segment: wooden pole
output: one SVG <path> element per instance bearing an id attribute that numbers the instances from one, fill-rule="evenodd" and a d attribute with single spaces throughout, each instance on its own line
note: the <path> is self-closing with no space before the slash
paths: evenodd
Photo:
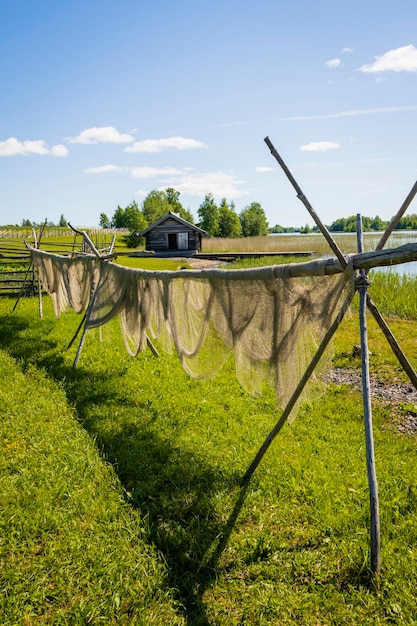
<path id="1" fill-rule="evenodd" d="M 82 236 L 88 244 L 93 253 L 96 257 L 101 258 L 100 254 L 92 241 L 85 231 L 77 229 L 74 227 L 69 223 L 68 222 L 68 226 L 76 233 Z"/>
<path id="2" fill-rule="evenodd" d="M 326 348 L 340 324 L 344 316 L 350 305 L 353 295 L 347 297 L 333 323 L 326 333 L 321 343 L 286 406 L 280 418 L 261 446 L 252 462 L 242 478 L 242 483 L 249 481 L 272 442 L 275 438 L 286 422 L 290 414 L 318 363 Z"/>
<path id="3" fill-rule="evenodd" d="M 76 334 L 78 334 L 80 327 L 84 321 L 84 326 L 81 338 L 73 364 L 74 369 L 77 366 L 81 353 L 84 343 L 86 335 L 88 323 L 90 319 L 97 293 L 97 289 L 93 279 L 90 286 L 90 296 L 88 308 L 86 313 L 80 326 L 77 330 Z M 99 279 L 98 285 L 100 281 Z"/>
<path id="4" fill-rule="evenodd" d="M 367 294 L 366 305 L 371 312 L 384 334 L 388 342 L 402 367 L 407 374 L 413 386 L 417 389 L 417 374 L 399 345 L 395 337 L 388 326 L 368 293 Z"/>
<path id="5" fill-rule="evenodd" d="M 397 213 L 392 219 L 380 240 L 375 249 L 380 251 L 384 246 L 390 235 L 395 228 L 398 224 L 401 218 L 405 212 L 412 201 L 417 192 L 417 180 Z"/>
<path id="6" fill-rule="evenodd" d="M 372 409 L 370 389 L 369 357 L 366 310 L 367 292 L 369 284 L 368 278 L 365 270 L 361 270 L 359 278 L 357 280 L 356 284 L 360 299 L 360 327 L 361 349 L 362 373 L 362 385 L 363 395 L 367 469 L 370 501 L 370 533 L 371 569 L 375 577 L 380 574 L 380 526 L 379 507 L 378 486 L 376 473 L 372 425 Z M 359 252 L 363 252 L 363 246 L 362 223 L 361 216 L 357 214 L 357 235 Z"/>
<path id="7" fill-rule="evenodd" d="M 70 349 L 78 335 L 86 319 L 86 313 L 85 313 L 74 335 L 69 343 L 67 347 L 67 350 Z"/>
<path id="8" fill-rule="evenodd" d="M 278 162 L 297 193 L 297 197 L 299 198 L 306 208 L 327 241 L 329 243 L 330 247 L 343 267 L 347 267 L 347 262 L 342 252 L 326 227 L 321 221 L 319 217 L 309 202 L 287 166 L 268 137 L 267 136 L 264 140 L 271 152 L 271 153 Z"/>
<path id="9" fill-rule="evenodd" d="M 116 240 L 116 235 L 114 234 L 110 245 L 109 252 L 110 255 L 113 254 L 113 251 Z"/>
<path id="10" fill-rule="evenodd" d="M 38 273 L 37 283 L 38 285 L 38 298 L 39 314 L 40 318 L 43 318 L 43 311 L 42 290 L 42 286 L 40 278 Z M 34 239 L 34 244 L 35 248 L 39 249 L 39 244 L 37 239 L 36 232 L 34 228 L 32 228 L 33 235 Z M 32 265 L 33 267 L 33 263 L 32 261 Z"/>
<path id="11" fill-rule="evenodd" d="M 27 280 L 28 277 L 30 272 L 32 271 L 34 266 L 32 261 L 28 268 L 26 272 L 21 290 L 12 310 L 14 312 L 24 292 Z M 39 237 L 39 241 L 35 241 L 35 245 L 38 249 L 39 248 L 42 237 L 47 224 L 47 219 L 45 219 L 45 221 L 43 225 L 42 226 Z M 40 314 L 40 317 L 42 317 L 42 314 Z M 41 309 L 40 307 L 40 311 L 41 313 Z M 41 291 L 38 292 L 41 293 Z M 41 308 L 41 303 L 40 306 Z"/>

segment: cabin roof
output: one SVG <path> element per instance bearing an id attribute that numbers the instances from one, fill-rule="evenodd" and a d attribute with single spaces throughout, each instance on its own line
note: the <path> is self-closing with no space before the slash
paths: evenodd
<path id="1" fill-rule="evenodd" d="M 182 218 L 177 214 L 173 212 L 169 211 L 168 213 L 136 235 L 139 237 L 145 236 L 146 234 L 160 225 L 168 219 L 172 219 L 176 221 L 180 224 L 189 228 L 199 233 L 204 236 L 209 236 L 209 234 L 204 230 L 187 221 Z"/>

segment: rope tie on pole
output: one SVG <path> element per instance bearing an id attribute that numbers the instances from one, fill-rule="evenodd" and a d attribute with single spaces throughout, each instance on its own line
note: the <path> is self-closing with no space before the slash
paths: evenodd
<path id="1" fill-rule="evenodd" d="M 363 272 L 355 278 L 354 282 L 355 290 L 358 291 L 362 289 L 368 289 L 371 284 L 371 282 L 368 277 L 366 273 Z"/>

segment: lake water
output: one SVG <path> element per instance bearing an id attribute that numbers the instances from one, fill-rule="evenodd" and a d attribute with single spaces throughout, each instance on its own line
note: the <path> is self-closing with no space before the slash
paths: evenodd
<path id="1" fill-rule="evenodd" d="M 384 247 L 389 248 L 399 247 L 408 243 L 417 243 L 417 231 L 393 231 Z M 356 237 L 356 233 L 346 233 L 332 232 L 331 234 L 336 240 L 342 251 L 353 250 L 357 250 Z M 375 268 L 371 271 L 382 272 L 394 272 L 401 275 L 406 274 L 417 275 L 417 261 L 413 262 L 396 265 L 388 267 Z M 365 251 L 373 251 L 383 235 L 383 231 L 364 232 L 364 247 Z M 282 237 L 295 236 L 304 237 L 306 241 L 313 242 L 315 237 L 322 237 L 322 233 L 310 233 L 307 235 L 296 233 L 285 233 L 281 234 L 273 234 L 273 236 Z M 311 249 L 314 249 L 314 243 L 311 243 Z M 340 242 L 341 238 L 347 245 Z"/>
<path id="2" fill-rule="evenodd" d="M 409 243 L 417 243 L 417 231 L 398 231 L 393 233 L 392 233 L 384 247 L 389 248 L 397 247 Z M 401 275 L 407 274 L 410 275 L 417 275 L 417 261 L 410 262 L 387 267 L 376 268 L 372 271 L 381 272 L 394 272 Z M 383 233 L 365 233 L 364 244 L 366 250 L 373 250 L 378 243 Z"/>

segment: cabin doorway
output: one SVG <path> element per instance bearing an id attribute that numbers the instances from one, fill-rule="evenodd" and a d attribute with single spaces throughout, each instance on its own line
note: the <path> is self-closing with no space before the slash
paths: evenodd
<path id="1" fill-rule="evenodd" d="M 177 240 L 177 234 L 175 233 L 169 233 L 168 236 L 168 249 L 174 250 L 178 249 Z"/>
<path id="2" fill-rule="evenodd" d="M 168 249 L 173 250 L 188 250 L 188 233 L 180 232 L 182 233 L 168 233 Z"/>

